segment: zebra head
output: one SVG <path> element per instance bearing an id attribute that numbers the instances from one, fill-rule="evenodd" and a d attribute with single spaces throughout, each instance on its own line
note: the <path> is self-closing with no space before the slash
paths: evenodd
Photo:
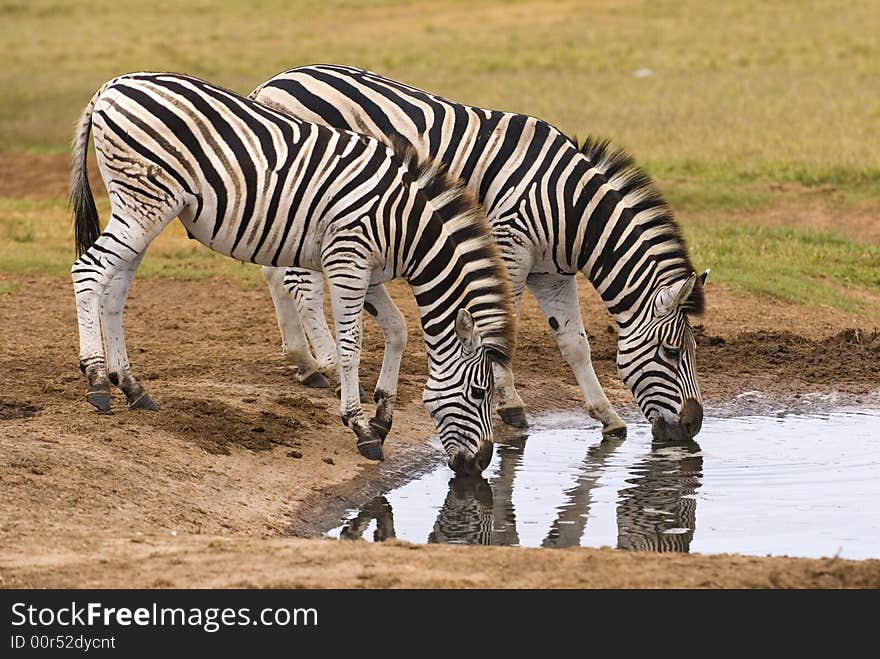
<path id="1" fill-rule="evenodd" d="M 701 428 L 703 416 L 701 395 L 696 375 L 695 362 L 696 341 L 688 319 L 689 300 L 697 285 L 702 287 L 708 275 L 708 270 L 702 275 L 693 274 L 660 289 L 653 297 L 646 312 L 633 326 L 620 331 L 617 360 L 620 376 L 633 393 L 640 408 L 651 424 L 654 439 L 660 441 L 686 441 L 697 435 Z"/>
<path id="2" fill-rule="evenodd" d="M 493 387 L 493 362 L 496 358 L 495 353 L 490 345 L 485 345 L 470 313 L 464 309 L 459 309 L 455 323 L 455 333 L 457 344 L 454 349 L 455 358 L 446 360 L 443 366 L 432 369 L 423 393 L 423 401 L 437 428 L 450 468 L 459 475 L 479 475 L 489 464 L 493 454 L 491 417 L 491 395 Z"/>

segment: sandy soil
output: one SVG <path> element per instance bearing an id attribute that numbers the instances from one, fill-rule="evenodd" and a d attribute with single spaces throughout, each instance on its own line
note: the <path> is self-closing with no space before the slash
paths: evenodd
<path id="1" fill-rule="evenodd" d="M 402 372 L 400 401 L 382 465 L 359 458 L 351 435 L 338 420 L 335 397 L 328 390 L 308 390 L 297 384 L 282 356 L 268 292 L 219 279 L 199 282 L 147 279 L 135 282 L 126 315 L 127 340 L 136 371 L 163 409 L 157 413 L 126 411 L 121 393 L 110 416 L 96 413 L 84 402 L 85 382 L 78 370 L 75 312 L 68 279 L 21 275 L 19 289 L 0 298 L 0 559 L 0 587 L 164 587 L 168 586 L 385 587 L 880 587 L 880 562 L 722 556 L 632 554 L 609 549 L 536 550 L 496 547 L 413 546 L 395 542 L 379 545 L 286 537 L 291 531 L 314 528 L 316 511 L 359 483 L 401 479 L 423 455 L 432 426 L 419 401 L 426 365 L 413 299 L 406 285 L 398 282 L 390 289 L 409 319 L 411 337 Z M 839 392 L 854 402 L 880 389 L 880 335 L 864 317 L 826 309 L 812 309 L 745 297 L 713 284 L 708 299 L 709 312 L 699 320 L 698 367 L 707 404 L 721 406 L 743 392 L 757 390 L 793 404 L 806 392 Z M 519 389 L 531 411 L 575 408 L 582 401 L 574 379 L 562 361 L 531 297 L 525 299 L 516 366 Z M 596 369 L 612 402 L 626 408 L 633 400 L 615 374 L 613 324 L 593 291 L 584 282 L 582 296 Z M 55 196 L 66 180 L 66 157 L 39 156 L 16 168 L 7 157 L 0 157 L 0 195 Z M 363 371 L 367 385 L 376 381 L 383 343 L 374 323 L 367 322 Z"/>

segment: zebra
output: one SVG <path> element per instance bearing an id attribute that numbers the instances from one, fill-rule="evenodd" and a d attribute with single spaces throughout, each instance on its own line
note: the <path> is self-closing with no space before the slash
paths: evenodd
<path id="1" fill-rule="evenodd" d="M 493 542 L 495 534 L 494 529 L 495 523 L 493 491 L 486 478 L 457 477 L 450 480 L 448 493 L 427 539 L 427 544 L 467 544 L 488 546 L 499 543 Z"/>
<path id="2" fill-rule="evenodd" d="M 340 413 L 344 424 L 354 432 L 361 455 L 381 461 L 396 396 L 399 357 L 388 351 L 375 393 L 376 415 L 367 420 L 358 396 L 358 368 L 362 337 L 362 310 L 392 277 L 403 277 L 415 291 L 430 365 L 423 400 L 437 428 L 451 469 L 460 474 L 478 474 L 492 457 L 491 394 L 494 363 L 509 364 L 514 347 L 512 304 L 506 273 L 484 216 L 470 193 L 428 159 L 419 159 L 411 146 L 390 146 L 368 136 L 304 122 L 197 78 L 171 73 L 130 73 L 106 82 L 88 103 L 75 129 L 71 186 L 78 257 L 72 267 L 80 342 L 80 366 L 88 381 L 87 400 L 101 411 L 110 411 L 110 383 L 123 390 L 130 408 L 158 409 L 133 373 L 126 350 L 121 316 L 133 274 L 151 240 L 178 215 L 190 236 L 213 250 L 242 261 L 283 268 L 295 266 L 322 271 L 329 284 L 335 322 L 341 387 Z M 86 154 L 92 130 L 100 171 L 111 202 L 110 221 L 102 232 L 87 176 Z"/>
<path id="3" fill-rule="evenodd" d="M 700 446 L 695 441 L 672 444 L 655 444 L 649 454 L 645 456 L 632 469 L 634 476 L 627 480 L 628 486 L 620 490 L 617 510 L 618 548 L 634 551 L 674 552 L 689 553 L 696 527 L 696 493 L 701 485 L 703 464 Z"/>
<path id="4" fill-rule="evenodd" d="M 576 273 L 583 272 L 601 296 L 618 326 L 617 367 L 659 440 L 685 440 L 698 434 L 702 423 L 702 401 L 695 370 L 695 340 L 687 316 L 704 311 L 704 287 L 709 270 L 697 277 L 681 234 L 668 206 L 649 178 L 625 151 L 612 149 L 607 141 L 588 138 L 581 146 L 548 123 L 529 116 L 462 105 L 363 69 L 333 65 L 314 65 L 285 71 L 258 86 L 249 96 L 310 121 L 367 133 L 382 139 L 405 139 L 424 157 L 436 157 L 482 201 L 510 276 L 516 316 L 524 287 L 528 287 L 535 296 L 564 358 L 574 373 L 590 415 L 602 423 L 604 437 L 626 436 L 626 425 L 611 406 L 591 364 L 589 342 L 581 316 L 576 285 Z M 323 316 L 323 283 L 320 276 L 308 271 L 263 269 L 273 296 L 285 346 L 299 366 L 302 380 L 321 381 L 314 371 L 333 369 L 332 337 Z M 513 426 L 527 426 L 522 399 L 516 391 L 511 369 L 499 363 L 495 373 L 495 396 L 501 420 Z M 401 314 L 384 292 L 374 314 L 388 336 L 406 335 Z M 312 358 L 296 317 L 301 317 L 319 359 Z"/>

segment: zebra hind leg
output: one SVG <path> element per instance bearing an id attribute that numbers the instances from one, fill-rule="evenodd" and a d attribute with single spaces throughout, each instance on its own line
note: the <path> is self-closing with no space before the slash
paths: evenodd
<path id="1" fill-rule="evenodd" d="M 285 268 L 263 266 L 262 273 L 267 283 L 276 313 L 276 318 L 282 337 L 282 351 L 285 357 L 296 368 L 297 378 L 304 385 L 315 388 L 326 388 L 330 386 L 330 382 L 320 370 L 317 362 L 310 352 L 301 317 L 295 301 L 288 291 L 285 281 Z"/>
<path id="2" fill-rule="evenodd" d="M 284 284 L 294 301 L 306 336 L 312 347 L 319 372 L 328 377 L 337 376 L 338 364 L 335 341 L 328 325 L 324 312 L 324 277 L 322 273 L 300 268 L 289 268 L 284 275 Z"/>
<path id="3" fill-rule="evenodd" d="M 603 424 L 603 437 L 626 437 L 626 426 L 609 402 L 592 365 L 590 347 L 582 319 L 577 292 L 577 281 L 574 275 L 544 274 L 532 274 L 528 277 L 527 285 L 539 302 L 544 317 L 551 329 L 563 357 L 572 370 L 583 393 L 588 413 Z"/>
<path id="4" fill-rule="evenodd" d="M 110 395 L 111 378 L 107 366 L 105 343 L 113 352 L 110 362 L 118 382 L 121 365 L 127 361 L 121 316 L 131 277 L 149 243 L 177 213 L 165 219 L 153 220 L 144 217 L 141 221 L 126 223 L 111 214 L 111 219 L 104 231 L 86 251 L 75 261 L 71 270 L 75 294 L 80 348 L 80 369 L 87 376 L 89 387 L 86 396 L 87 401 L 102 412 L 109 413 L 111 408 Z M 125 380 L 130 405 L 135 395 L 135 404 L 146 404 L 145 399 L 137 400 L 139 393 L 137 387 Z M 102 328 L 103 306 L 110 305 L 110 323 Z"/>
<path id="5" fill-rule="evenodd" d="M 383 285 L 375 285 L 369 287 L 363 308 L 375 318 L 382 330 L 385 338 L 385 347 L 382 365 L 379 377 L 374 393 L 376 408 L 374 416 L 370 421 L 370 426 L 384 441 L 391 429 L 393 420 L 393 408 L 397 397 L 400 367 L 407 340 L 407 328 L 405 318 L 391 298 Z"/>
<path id="6" fill-rule="evenodd" d="M 123 391 L 127 399 L 129 409 L 144 409 L 156 412 L 159 408 L 132 372 L 125 344 L 122 315 L 134 274 L 142 259 L 143 252 L 128 265 L 129 266 L 118 271 L 105 290 L 101 307 L 108 375 L 109 380 Z"/>

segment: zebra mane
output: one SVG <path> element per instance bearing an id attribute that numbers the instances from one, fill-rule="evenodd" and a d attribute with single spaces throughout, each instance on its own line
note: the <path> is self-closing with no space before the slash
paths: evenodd
<path id="1" fill-rule="evenodd" d="M 505 365 L 509 365 L 515 346 L 515 334 L 509 278 L 484 210 L 476 198 L 462 182 L 453 178 L 443 163 L 430 158 L 420 158 L 415 148 L 397 135 L 388 136 L 389 145 L 396 156 L 400 158 L 420 189 L 427 197 L 438 216 L 446 223 L 460 245 L 465 245 L 468 261 L 483 261 L 484 265 L 473 275 L 478 275 L 485 290 L 479 297 L 489 297 L 498 301 L 491 304 L 479 301 L 471 305 L 471 311 L 483 345 L 494 359 Z"/>
<path id="2" fill-rule="evenodd" d="M 636 164 L 634 158 L 622 149 L 612 148 L 609 140 L 596 137 L 587 137 L 581 145 L 575 137 L 572 141 L 577 148 L 608 181 L 611 187 L 618 191 L 624 204 L 633 211 L 633 217 L 642 213 L 651 213 L 652 225 L 662 228 L 662 238 L 675 245 L 674 249 L 664 254 L 672 257 L 672 267 L 687 276 L 696 271 L 691 261 L 683 234 L 668 205 L 647 173 Z M 698 282 L 681 308 L 687 313 L 699 315 L 703 313 L 705 306 L 703 287 Z"/>

